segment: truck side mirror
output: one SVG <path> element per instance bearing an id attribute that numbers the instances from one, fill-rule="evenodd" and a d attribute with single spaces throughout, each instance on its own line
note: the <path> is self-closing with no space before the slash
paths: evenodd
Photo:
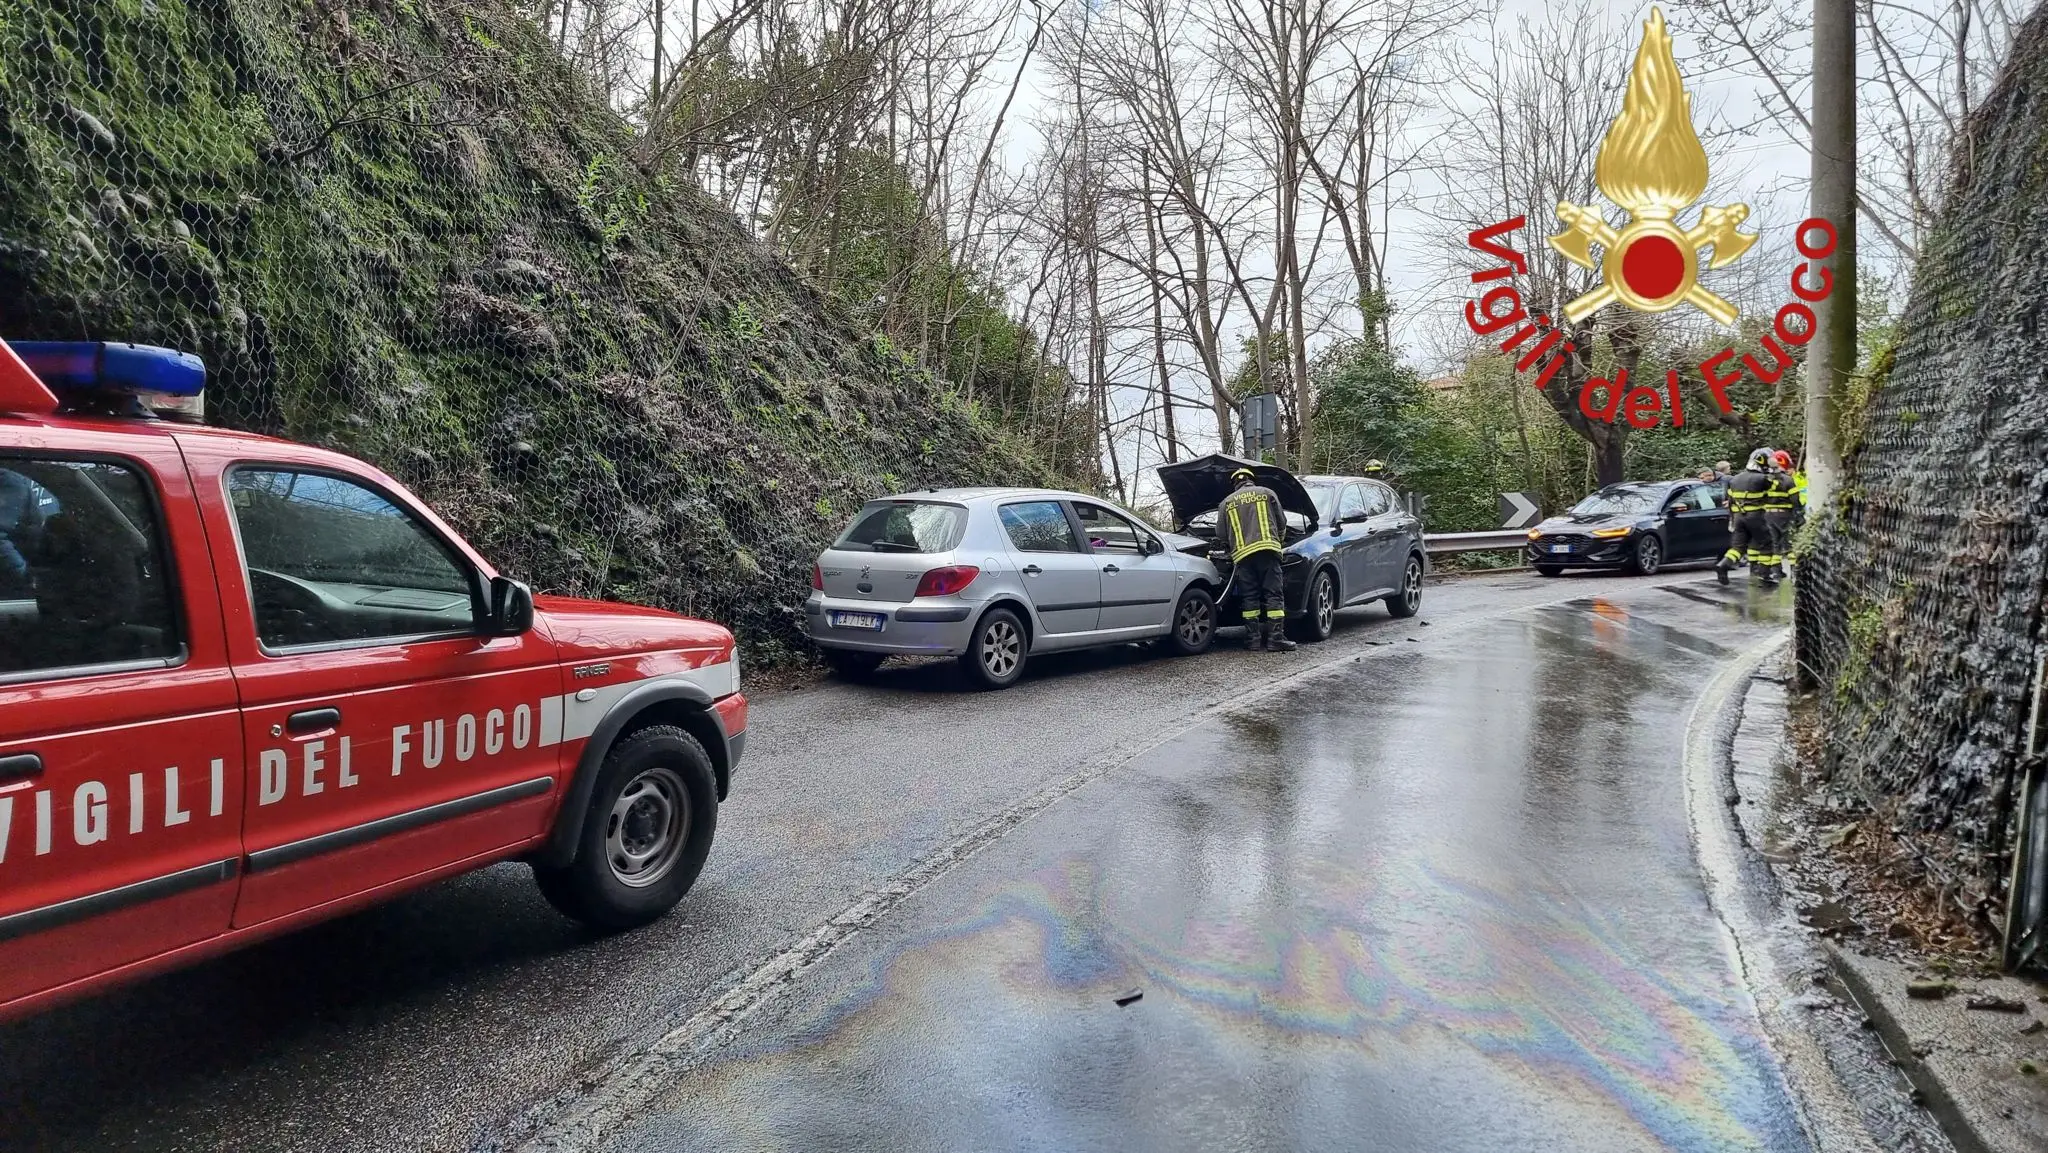
<path id="1" fill-rule="evenodd" d="M 534 605 L 530 588 L 523 583 L 501 576 L 491 578 L 489 593 L 489 604 L 483 630 L 486 636 L 497 637 L 519 636 L 531 629 L 534 619 Z"/>

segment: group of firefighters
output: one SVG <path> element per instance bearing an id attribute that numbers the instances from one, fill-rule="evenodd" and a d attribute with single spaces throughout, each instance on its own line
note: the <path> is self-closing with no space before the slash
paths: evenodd
<path id="1" fill-rule="evenodd" d="M 1746 561 L 1753 575 L 1768 584 L 1776 584 L 1787 572 L 1791 537 L 1803 517 L 1806 504 L 1806 476 L 1787 451 L 1760 448 L 1751 453 L 1742 472 L 1729 476 L 1727 462 L 1722 462 L 1713 470 L 1702 470 L 1701 479 L 1725 481 L 1730 519 L 1730 545 L 1716 565 L 1716 576 L 1722 584 L 1728 583 L 1730 569 Z"/>

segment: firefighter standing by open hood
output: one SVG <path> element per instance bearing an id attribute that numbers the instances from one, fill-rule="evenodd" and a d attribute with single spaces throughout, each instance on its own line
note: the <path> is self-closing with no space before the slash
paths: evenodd
<path id="1" fill-rule="evenodd" d="M 1251 651 L 1291 651 L 1298 646 L 1284 635 L 1285 609 L 1281 564 L 1285 532 L 1281 501 L 1273 491 L 1256 483 L 1255 474 L 1246 467 L 1231 472 L 1233 491 L 1222 501 L 1217 513 L 1219 539 L 1229 553 L 1233 568 L 1233 579 L 1242 598 Z"/>

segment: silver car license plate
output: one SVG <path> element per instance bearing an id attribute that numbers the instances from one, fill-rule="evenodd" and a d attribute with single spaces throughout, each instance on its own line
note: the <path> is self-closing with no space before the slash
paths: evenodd
<path id="1" fill-rule="evenodd" d="M 879 631 L 883 628 L 885 618 L 881 614 L 835 611 L 828 614 L 829 621 L 833 627 L 837 628 Z"/>
<path id="2" fill-rule="evenodd" d="M 1550 548 L 1551 553 L 1558 554 L 1569 553 L 1571 550 L 1571 546 L 1567 544 L 1553 544 Z"/>

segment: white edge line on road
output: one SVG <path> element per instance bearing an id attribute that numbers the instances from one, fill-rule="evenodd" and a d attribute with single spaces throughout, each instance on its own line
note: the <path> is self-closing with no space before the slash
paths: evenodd
<path id="1" fill-rule="evenodd" d="M 987 818 L 914 863 L 890 883 L 864 896 L 764 963 L 648 1047 L 619 1057 L 580 1079 L 575 1088 L 531 1105 L 512 1126 L 506 1142 L 514 1153 L 589 1153 L 635 1112 L 666 1091 L 711 1048 L 737 1035 L 742 1022 L 800 975 L 905 900 L 1030 817 L 1114 769 L 1176 739 L 1218 715 L 1234 711 L 1361 660 L 1418 651 L 1395 645 L 1372 647 L 1311 664 L 1255 690 L 1185 715 L 1180 723 L 1090 760 L 1073 774 Z M 1503 613 L 1430 625 L 1432 640 L 1596 595 L 1565 586 L 1554 599 L 1518 606 Z M 1253 659 L 1287 661 L 1283 655 Z"/>
<path id="2" fill-rule="evenodd" d="M 1876 1153 L 1878 1147 L 1866 1130 L 1860 1112 L 1834 1074 L 1819 1041 L 1792 1002 L 1797 985 L 1772 955 L 1770 916 L 1783 914 L 1775 891 L 1764 901 L 1743 883 L 1745 868 L 1768 876 L 1768 869 L 1742 837 L 1727 797 L 1734 784 L 1723 771 L 1752 677 L 1765 660 L 1790 643 L 1782 634 L 1754 646 L 1723 667 L 1695 700 L 1684 733 L 1683 769 L 1688 821 L 1709 904 L 1721 927 L 1723 940 L 1770 1046 L 1779 1058 L 1778 1067 L 1810 1145 L 1821 1153 Z"/>

